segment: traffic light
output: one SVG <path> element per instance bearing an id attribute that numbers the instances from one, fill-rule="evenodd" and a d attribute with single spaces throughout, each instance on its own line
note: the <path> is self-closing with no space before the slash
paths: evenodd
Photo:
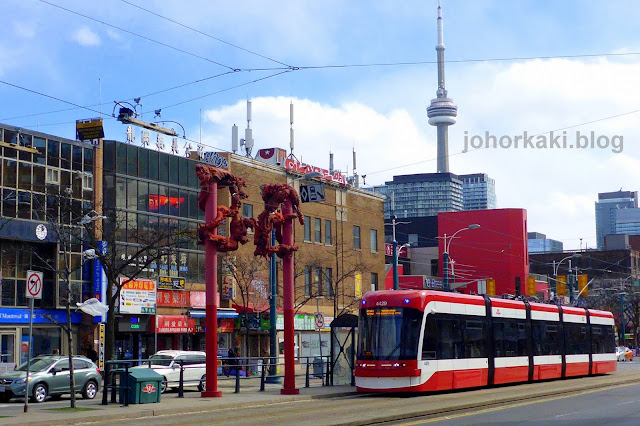
<path id="1" fill-rule="evenodd" d="M 536 282 L 535 277 L 529 276 L 528 278 L 527 276 L 526 289 L 526 294 L 530 296 L 535 296 L 536 294 Z"/>
<path id="2" fill-rule="evenodd" d="M 585 274 L 581 274 L 579 275 L 578 276 L 578 294 L 582 296 L 585 296 L 589 294 L 589 291 L 587 286 L 588 284 L 588 276 Z"/>
<path id="3" fill-rule="evenodd" d="M 563 275 L 556 276 L 556 292 L 557 296 L 566 296 L 566 276 L 564 275 Z"/>
<path id="4" fill-rule="evenodd" d="M 486 280 L 486 294 L 489 295 L 496 295 L 495 282 L 495 280 L 493 279 L 490 279 Z"/>

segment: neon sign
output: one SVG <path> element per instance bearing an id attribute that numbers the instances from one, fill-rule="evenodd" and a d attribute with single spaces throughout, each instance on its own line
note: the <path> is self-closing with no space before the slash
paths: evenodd
<path id="1" fill-rule="evenodd" d="M 319 178 L 338 183 L 343 185 L 347 185 L 346 179 L 344 175 L 338 171 L 334 171 L 332 175 L 328 170 L 302 163 L 296 159 L 292 158 L 287 158 L 285 161 L 285 168 L 288 170 L 292 170 L 301 173 L 305 174 L 313 172 L 319 172 L 320 174 Z"/>

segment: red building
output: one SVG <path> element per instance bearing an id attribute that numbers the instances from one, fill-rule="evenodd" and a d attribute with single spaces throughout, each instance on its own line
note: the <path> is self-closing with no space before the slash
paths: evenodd
<path id="1" fill-rule="evenodd" d="M 495 295 L 510 294 L 525 294 L 526 280 L 529 274 L 529 267 L 527 243 L 527 215 L 525 209 L 491 209 L 442 213 L 438 214 L 438 230 L 440 262 L 439 267 L 441 277 L 443 269 L 442 260 L 446 235 L 449 257 L 454 263 L 449 265 L 450 286 L 466 293 L 478 293 L 477 280 L 495 279 Z M 475 229 L 467 229 L 473 223 L 481 226 Z M 469 283 L 465 286 L 457 287 L 461 283 Z M 452 283 L 451 271 L 456 283 Z M 456 233 L 454 239 L 449 238 Z"/>

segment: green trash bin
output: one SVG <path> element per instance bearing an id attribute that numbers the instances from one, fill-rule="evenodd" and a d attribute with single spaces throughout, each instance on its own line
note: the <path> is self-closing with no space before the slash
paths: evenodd
<path id="1" fill-rule="evenodd" d="M 120 375 L 120 401 L 123 405 L 126 392 L 128 391 L 128 404 L 134 404 L 155 403 L 160 402 L 161 388 L 161 384 L 163 376 L 148 368 L 130 369 L 128 373 L 128 385 L 129 389 L 125 389 L 126 384 L 124 371 Z"/>

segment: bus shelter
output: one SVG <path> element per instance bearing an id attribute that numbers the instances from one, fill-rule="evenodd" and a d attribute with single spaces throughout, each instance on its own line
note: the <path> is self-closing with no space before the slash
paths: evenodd
<path id="1" fill-rule="evenodd" d="M 342 314 L 334 319 L 330 324 L 331 332 L 331 385 L 348 385 L 355 386 L 355 378 L 354 374 L 356 347 L 356 337 L 358 321 L 358 316 L 351 314 Z"/>

